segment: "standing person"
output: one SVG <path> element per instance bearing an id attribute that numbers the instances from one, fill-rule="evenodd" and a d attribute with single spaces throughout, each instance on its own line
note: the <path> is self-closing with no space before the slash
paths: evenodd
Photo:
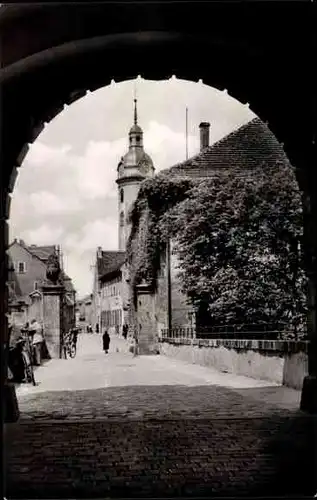
<path id="1" fill-rule="evenodd" d="M 36 321 L 36 319 L 31 320 L 30 330 L 34 332 L 33 339 L 32 343 L 34 350 L 35 365 L 39 365 L 41 364 L 42 352 L 42 348 L 44 340 L 44 338 L 42 332 L 42 328 L 40 324 Z"/>
<path id="2" fill-rule="evenodd" d="M 136 328 L 135 328 L 133 337 L 134 339 L 134 357 L 137 356 L 139 351 L 138 346 L 138 334 Z M 141 325 L 139 325 L 139 328 L 141 332 Z"/>
<path id="3" fill-rule="evenodd" d="M 74 328 L 73 331 L 73 342 L 75 346 L 75 348 L 77 348 L 78 332 L 79 334 L 78 329 L 79 328 Z"/>
<path id="4" fill-rule="evenodd" d="M 123 326 L 122 334 L 125 340 L 127 339 L 128 329 L 128 325 L 125 323 Z"/>
<path id="5" fill-rule="evenodd" d="M 10 352 L 12 352 L 11 365 L 11 370 L 13 374 L 14 381 L 18 383 L 24 382 L 22 381 L 25 380 L 25 368 L 23 358 L 23 354 L 22 354 L 25 344 L 25 340 L 23 337 L 19 337 L 16 342 L 15 348 Z"/>
<path id="6" fill-rule="evenodd" d="M 106 329 L 103 335 L 103 349 L 105 352 L 105 354 L 107 354 L 109 349 L 110 343 L 110 337 Z"/>

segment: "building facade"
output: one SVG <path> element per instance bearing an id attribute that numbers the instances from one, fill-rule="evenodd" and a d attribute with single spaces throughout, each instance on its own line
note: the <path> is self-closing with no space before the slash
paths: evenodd
<path id="1" fill-rule="evenodd" d="M 8 284 L 11 291 L 11 300 L 9 300 L 9 309 L 12 314 L 12 321 L 22 321 L 22 316 L 25 321 L 30 321 L 34 318 L 38 320 L 40 324 L 44 325 L 43 308 L 43 297 L 41 288 L 46 279 L 46 271 L 47 261 L 50 255 L 55 254 L 58 256 L 62 269 L 62 265 L 61 253 L 59 247 L 55 245 L 42 246 L 32 245 L 28 245 L 22 240 L 15 239 L 10 246 L 8 250 L 10 267 Z M 63 308 L 63 328 L 67 330 L 75 326 L 75 311 L 76 293 L 71 278 L 62 270 L 61 276 L 65 289 Z"/>
<path id="2" fill-rule="evenodd" d="M 92 294 L 89 294 L 82 298 L 76 301 L 76 325 L 86 330 L 87 326 L 92 325 L 90 326 L 94 327 L 93 317 L 92 302 Z"/>
<path id="3" fill-rule="evenodd" d="M 94 286 L 92 297 L 92 301 L 94 328 L 98 325 L 99 332 L 107 329 L 109 334 L 121 334 L 123 326 L 127 320 L 128 281 L 127 268 L 125 261 L 125 252 L 119 251 L 105 251 L 98 247 L 96 255 Z"/>

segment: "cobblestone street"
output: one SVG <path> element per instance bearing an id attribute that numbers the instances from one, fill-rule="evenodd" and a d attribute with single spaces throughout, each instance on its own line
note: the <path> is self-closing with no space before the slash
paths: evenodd
<path id="1" fill-rule="evenodd" d="M 78 352 L 75 359 L 49 361 L 35 371 L 37 386 L 21 385 L 17 390 L 21 415 L 20 422 L 6 426 L 7 497 L 44 498 L 61 497 L 136 496 L 149 497 L 158 496 L 263 495 L 312 494 L 316 487 L 316 448 L 317 442 L 316 419 L 302 414 L 299 409 L 300 392 L 253 379 L 218 372 L 210 368 L 189 364 L 161 356 L 134 357 L 128 350 L 128 343 L 120 339 L 112 339 L 109 355 L 105 355 L 101 348 L 101 336 L 84 334 L 78 339 Z"/>

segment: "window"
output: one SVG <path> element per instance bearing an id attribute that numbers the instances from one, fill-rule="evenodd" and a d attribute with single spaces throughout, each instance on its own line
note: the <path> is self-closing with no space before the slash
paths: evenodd
<path id="1" fill-rule="evenodd" d="M 34 290 L 38 290 L 38 282 L 36 281 L 34 281 Z"/>
<path id="2" fill-rule="evenodd" d="M 139 142 L 140 142 L 140 136 L 136 136 L 136 141 Z"/>
<path id="3" fill-rule="evenodd" d="M 123 187 L 120 191 L 120 202 L 123 203 L 124 201 L 124 192 Z"/>
<path id="4" fill-rule="evenodd" d="M 124 212 L 121 212 L 120 215 L 120 225 L 121 227 L 124 226 Z"/>
<path id="5" fill-rule="evenodd" d="M 26 263 L 24 262 L 19 262 L 18 265 L 18 272 L 21 273 L 25 273 L 26 271 Z"/>

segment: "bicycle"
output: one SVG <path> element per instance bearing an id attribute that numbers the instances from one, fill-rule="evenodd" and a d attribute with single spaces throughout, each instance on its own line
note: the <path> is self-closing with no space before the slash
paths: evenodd
<path id="1" fill-rule="evenodd" d="M 76 346 L 76 342 L 74 337 L 74 333 L 73 332 L 69 332 L 65 337 L 64 342 L 64 355 L 66 360 L 68 355 L 69 358 L 74 358 L 76 355 L 77 350 Z"/>
<path id="2" fill-rule="evenodd" d="M 26 382 L 34 384 L 32 385 L 35 386 L 36 386 L 36 384 L 34 376 L 33 368 L 31 363 L 30 356 L 28 351 L 23 349 L 22 354 L 23 361 L 24 365 L 25 378 Z"/>

